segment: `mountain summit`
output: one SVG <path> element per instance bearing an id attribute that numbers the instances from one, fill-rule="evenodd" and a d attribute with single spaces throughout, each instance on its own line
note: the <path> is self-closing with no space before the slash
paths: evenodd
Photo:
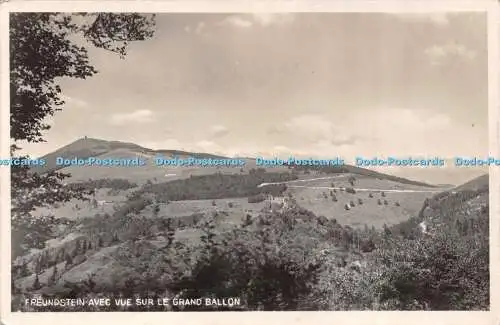
<path id="1" fill-rule="evenodd" d="M 208 153 L 201 153 L 167 149 L 154 150 L 133 143 L 118 141 L 111 141 L 87 137 L 83 137 L 42 157 L 46 162 L 45 166 L 34 166 L 32 170 L 39 173 L 45 173 L 51 171 L 60 170 L 72 174 L 72 180 L 85 180 L 96 177 L 125 178 L 141 182 L 153 178 L 164 177 L 166 173 L 170 173 L 178 178 L 209 174 L 220 171 L 224 173 L 233 173 L 237 171 L 233 168 L 223 168 L 216 166 L 201 167 L 197 166 L 183 167 L 182 171 L 178 168 L 171 166 L 159 168 L 150 164 L 136 169 L 132 172 L 130 168 L 115 168 L 111 169 L 91 166 L 84 169 L 77 166 L 56 166 L 56 157 L 71 158 L 77 157 L 83 159 L 91 157 L 103 158 L 129 158 L 140 157 L 147 161 L 152 159 L 155 155 L 169 156 L 205 158 L 229 158 Z M 429 187 L 442 187 L 404 178 L 350 165 L 342 166 L 303 166 L 293 167 L 297 172 L 306 171 L 322 174 L 352 174 L 375 179 L 386 180 L 411 185 Z M 245 166 L 240 171 L 245 172 L 258 167 L 254 158 L 243 158 L 246 162 Z M 269 169 L 284 172 L 291 171 L 289 166 L 277 166 Z"/>
<path id="2" fill-rule="evenodd" d="M 185 156 L 223 158 L 219 156 L 206 153 L 194 153 L 178 150 L 163 149 L 157 150 L 143 147 L 133 143 L 118 141 L 112 141 L 87 137 L 83 137 L 71 143 L 41 157 L 46 160 L 47 164 L 43 167 L 37 166 L 33 167 L 33 171 L 40 173 L 44 173 L 65 168 L 64 166 L 56 166 L 55 161 L 57 157 L 70 158 L 78 157 L 83 159 L 91 157 L 102 158 L 106 157 L 108 158 L 112 157 L 117 158 L 123 157 L 165 155 L 176 155 L 181 157 Z"/>

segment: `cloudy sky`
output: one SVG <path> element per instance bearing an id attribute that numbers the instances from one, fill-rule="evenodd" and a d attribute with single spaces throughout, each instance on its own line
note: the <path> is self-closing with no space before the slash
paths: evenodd
<path id="1" fill-rule="evenodd" d="M 47 143 L 25 146 L 28 152 L 36 156 L 49 152 L 83 136 L 132 142 L 151 148 L 178 149 L 244 156 L 301 155 L 329 158 L 340 155 L 349 160 L 358 155 L 429 156 L 484 155 L 488 152 L 487 107 L 487 44 L 485 15 L 479 14 L 443 15 L 400 15 L 357 13 L 303 14 L 160 14 L 157 18 L 156 34 L 152 40 L 132 44 L 125 60 L 103 50 L 90 49 L 90 58 L 100 73 L 86 80 L 64 80 L 61 85 L 67 102 L 65 110 L 55 115 L 52 129 L 46 134 Z M 412 178 L 434 178 L 438 171 L 408 169 L 391 171 Z M 456 182 L 456 172 L 444 177 L 437 182 Z M 478 171 L 470 169 L 460 173 L 465 180 Z"/>

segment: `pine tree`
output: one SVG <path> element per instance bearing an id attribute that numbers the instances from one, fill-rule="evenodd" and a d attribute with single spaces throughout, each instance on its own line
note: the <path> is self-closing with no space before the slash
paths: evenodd
<path id="1" fill-rule="evenodd" d="M 387 237 L 391 236 L 392 234 L 392 233 L 388 226 L 386 225 L 388 224 L 384 224 L 383 227 L 384 236 Z"/>
<path id="2" fill-rule="evenodd" d="M 35 277 L 34 283 L 32 287 L 34 291 L 35 290 L 39 290 L 41 287 L 41 285 L 39 279 L 38 274 L 36 274 Z"/>
<path id="3" fill-rule="evenodd" d="M 46 251 L 45 250 L 43 254 L 42 252 L 41 259 L 41 263 L 42 269 L 44 269 L 48 268 L 49 260 L 48 256 L 48 252 Z"/>
<path id="4" fill-rule="evenodd" d="M 87 250 L 87 240 L 85 239 L 83 240 L 82 240 L 80 248 L 80 252 L 84 255 Z"/>
<path id="5" fill-rule="evenodd" d="M 42 271 L 41 260 L 39 257 L 35 262 L 34 271 L 37 274 L 41 272 Z"/>
<path id="6" fill-rule="evenodd" d="M 96 283 L 93 279 L 93 275 L 89 275 L 87 280 L 83 282 L 85 283 L 84 284 L 89 288 L 90 292 L 94 292 L 93 291 L 96 285 Z"/>
<path id="7" fill-rule="evenodd" d="M 166 224 L 167 247 L 169 247 L 173 242 L 175 238 L 175 229 L 173 225 L 172 224 L 172 219 L 168 218 Z"/>
<path id="8" fill-rule="evenodd" d="M 158 204 L 155 204 L 154 208 L 153 209 L 153 217 L 156 217 L 154 218 L 158 217 L 160 210 L 160 208 Z"/>
<path id="9" fill-rule="evenodd" d="M 20 268 L 19 273 L 20 277 L 25 277 L 30 275 L 30 274 L 27 263 L 23 263 Z"/>
<path id="10" fill-rule="evenodd" d="M 81 243 L 80 239 L 76 239 L 78 240 L 75 240 L 75 247 L 76 255 L 78 255 L 80 253 L 81 249 Z"/>
<path id="11" fill-rule="evenodd" d="M 58 272 L 57 267 L 55 264 L 53 270 L 52 274 L 49 279 L 49 285 L 54 285 L 56 283 L 57 279 Z"/>
<path id="12" fill-rule="evenodd" d="M 66 254 L 66 249 L 64 246 L 60 251 L 59 255 L 59 259 L 58 262 L 63 262 L 65 258 Z"/>
<path id="13" fill-rule="evenodd" d="M 69 266 L 73 264 L 73 259 L 71 255 L 70 254 L 66 254 L 65 258 L 66 266 Z"/>

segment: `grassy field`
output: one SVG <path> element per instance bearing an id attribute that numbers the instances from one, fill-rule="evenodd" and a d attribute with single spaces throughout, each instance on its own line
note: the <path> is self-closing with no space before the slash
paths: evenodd
<path id="1" fill-rule="evenodd" d="M 353 194 L 349 193 L 344 190 L 335 190 L 334 194 L 337 200 L 336 202 L 332 200 L 331 192 L 332 182 L 335 187 L 348 188 L 353 186 L 348 182 L 349 174 L 339 178 L 330 180 L 315 180 L 297 183 L 290 183 L 288 190 L 301 206 L 313 212 L 317 215 L 322 215 L 328 218 L 335 218 L 340 223 L 356 227 L 367 225 L 379 228 L 385 224 L 389 225 L 398 223 L 418 214 L 425 199 L 433 196 L 437 188 L 431 188 L 409 184 L 401 184 L 393 181 L 382 179 L 376 179 L 365 176 L 357 177 L 353 188 L 372 189 L 377 191 L 359 191 Z M 424 191 L 428 190 L 431 192 L 384 192 L 385 197 L 381 195 L 384 190 L 409 190 Z M 352 201 L 356 205 L 347 211 L 344 207 Z M 381 200 L 382 206 L 377 202 Z M 298 185 L 304 187 L 292 187 Z M 362 204 L 358 204 L 361 198 Z M 383 201 L 388 202 L 386 206 Z"/>
<path id="2" fill-rule="evenodd" d="M 390 224 L 397 223 L 417 214 L 425 199 L 430 197 L 435 193 L 403 192 L 384 192 L 385 197 L 380 193 L 385 190 L 423 190 L 435 191 L 438 189 L 408 184 L 402 184 L 389 180 L 357 175 L 347 174 L 329 176 L 321 175 L 300 174 L 298 180 L 287 182 L 288 188 L 283 195 L 287 196 L 291 195 L 299 205 L 317 214 L 330 218 L 335 218 L 343 224 L 350 225 L 355 227 L 366 224 L 380 227 L 384 224 Z M 254 214 L 264 208 L 264 203 L 248 203 L 248 197 L 208 200 L 190 200 L 174 201 L 159 204 L 158 216 L 168 216 L 177 217 L 190 215 L 196 213 L 210 213 L 216 211 L 227 211 L 234 219 L 241 220 L 247 213 Z M 41 208 L 36 211 L 35 215 L 53 214 L 57 217 L 65 217 L 71 219 L 77 219 L 98 214 L 112 214 L 115 209 L 127 201 L 127 196 L 141 187 L 124 190 L 98 189 L 95 194 L 95 200 L 107 202 L 95 208 L 90 201 L 81 201 L 73 200 L 67 203 L 63 203 L 51 209 Z M 367 189 L 373 189 L 373 192 L 359 191 L 353 194 L 339 189 L 333 190 L 329 187 L 344 188 L 354 187 L 348 182 L 351 176 L 356 178 L 354 188 Z M 153 206 L 149 205 L 141 213 L 149 218 L 153 213 Z M 352 201 L 356 205 L 347 211 L 344 206 Z M 337 201 L 333 201 L 331 195 L 333 191 Z M 382 205 L 377 202 L 380 198 Z M 186 174 L 185 179 L 191 177 Z M 383 205 L 386 200 L 388 205 Z"/>

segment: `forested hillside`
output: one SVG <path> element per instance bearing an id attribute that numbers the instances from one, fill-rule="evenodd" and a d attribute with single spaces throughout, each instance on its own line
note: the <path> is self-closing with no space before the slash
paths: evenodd
<path id="1" fill-rule="evenodd" d="M 182 219 L 141 217 L 141 211 L 149 202 L 131 202 L 113 215 L 99 216 L 81 222 L 78 228 L 82 236 L 74 247 L 42 257 L 34 264 L 38 274 L 45 273 L 54 278 L 53 284 L 40 289 L 39 276 L 33 277 L 28 291 L 18 289 L 17 301 L 30 292 L 69 297 L 111 296 L 170 297 L 240 297 L 244 303 L 240 310 L 487 310 L 489 306 L 488 190 L 482 190 L 440 194 L 425 202 L 420 215 L 400 224 L 384 227 L 381 231 L 367 226 L 357 229 L 340 224 L 333 218 L 319 217 L 296 205 L 285 211 L 277 212 L 261 211 L 258 216 L 244 218 L 239 226 L 224 230 L 219 226 L 223 213 L 193 215 Z M 110 277 L 90 277 L 83 282 L 61 281 L 64 277 L 59 274 L 89 263 L 98 263 L 95 256 L 100 254 L 105 260 L 112 259 Z M 197 229 L 198 240 L 184 241 L 176 239 L 176 234 L 184 229 Z M 216 310 L 207 306 L 187 306 L 187 308 Z M 18 278 L 31 273 L 19 268 Z M 126 310 L 141 310 L 145 307 L 130 307 Z M 426 232 L 418 226 L 426 223 Z M 117 310 L 116 306 L 107 310 Z"/>

